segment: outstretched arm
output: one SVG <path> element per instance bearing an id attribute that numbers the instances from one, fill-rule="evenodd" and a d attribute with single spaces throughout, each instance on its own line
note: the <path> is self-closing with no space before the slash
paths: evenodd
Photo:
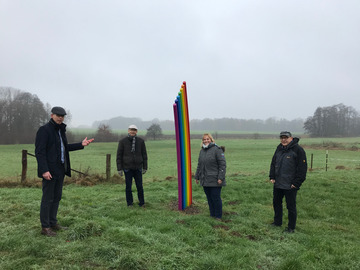
<path id="1" fill-rule="evenodd" d="M 90 143 L 94 141 L 94 138 L 88 140 L 87 137 L 82 141 L 82 146 L 86 146 L 90 144 Z"/>

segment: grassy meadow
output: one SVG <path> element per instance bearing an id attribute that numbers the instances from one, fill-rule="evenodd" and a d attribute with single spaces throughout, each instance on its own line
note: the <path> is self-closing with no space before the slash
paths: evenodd
<path id="1" fill-rule="evenodd" d="M 30 183 L 40 183 L 36 176 L 36 160 L 28 157 L 28 185 L 9 188 L 7 184 L 20 182 L 22 148 L 34 153 L 34 145 L 0 145 L 0 185 L 0 269 L 345 269 L 360 269 L 360 220 L 359 216 L 360 202 L 358 198 L 360 193 L 360 138 L 334 139 L 315 139 L 305 138 L 299 141 L 305 148 L 310 168 L 310 158 L 313 153 L 313 167 L 298 194 L 298 222 L 295 234 L 283 233 L 287 217 L 284 205 L 284 224 L 282 228 L 274 228 L 268 225 L 272 222 L 272 185 L 267 181 L 270 161 L 279 141 L 270 139 L 248 140 L 217 140 L 218 144 L 226 147 L 227 173 L 227 185 L 222 191 L 224 217 L 222 222 L 209 217 L 208 208 L 204 191 L 193 182 L 193 205 L 184 211 L 177 211 L 176 149 L 174 141 L 146 141 L 149 159 L 149 170 L 144 176 L 146 208 L 135 207 L 127 208 L 123 180 L 116 175 L 116 153 L 117 143 L 94 143 L 83 150 L 71 153 L 71 162 L 74 169 L 101 176 L 105 175 L 106 154 L 111 154 L 112 178 L 109 183 L 102 178 L 95 186 L 90 180 L 87 186 L 73 183 L 65 186 L 58 216 L 61 225 L 69 226 L 69 230 L 58 233 L 57 237 L 49 238 L 40 235 L 39 215 L 41 188 Z M 200 140 L 192 140 L 192 167 L 195 172 L 200 146 Z M 326 153 L 328 149 L 328 171 L 325 171 Z M 134 186 L 134 198 L 136 203 L 136 190 Z"/>

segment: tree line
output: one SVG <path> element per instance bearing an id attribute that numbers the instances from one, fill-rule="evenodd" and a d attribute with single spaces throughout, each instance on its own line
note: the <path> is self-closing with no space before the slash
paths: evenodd
<path id="1" fill-rule="evenodd" d="M 359 113 L 352 107 L 346 106 L 343 104 L 338 104 L 333 106 L 323 107 L 318 107 L 315 112 L 313 116 L 307 118 L 304 124 L 304 127 L 307 133 L 314 137 L 350 137 L 360 136 L 360 118 Z"/>
<path id="2" fill-rule="evenodd" d="M 9 87 L 5 88 L 0 88 L 0 143 L 3 144 L 29 143 L 33 143 L 38 128 L 49 120 L 49 112 L 50 110 L 49 105 L 44 105 L 38 97 L 27 92 L 25 92 L 12 88 Z"/>
<path id="3" fill-rule="evenodd" d="M 233 131 L 268 132 L 272 132 L 285 129 L 298 133 L 304 133 L 304 119 L 296 119 L 292 120 L 271 118 L 265 120 L 257 119 L 246 119 L 226 118 L 212 119 L 206 118 L 201 120 L 195 119 L 190 120 L 190 129 L 196 131 L 201 131 L 205 130 L 214 132 L 221 131 Z M 150 121 L 143 121 L 139 118 L 128 118 L 119 116 L 108 120 L 99 121 L 95 121 L 92 126 L 93 128 L 97 128 L 101 125 L 106 125 L 113 129 L 127 129 L 128 123 L 133 123 L 142 130 L 144 130 L 152 124 L 159 124 L 163 130 L 174 130 L 174 122 L 169 120 L 160 121 L 159 119 L 154 119 Z"/>
<path id="4" fill-rule="evenodd" d="M 282 130 L 289 130 L 296 133 L 301 133 L 305 132 L 314 137 L 336 137 L 360 136 L 360 114 L 354 108 L 341 104 L 325 107 L 318 107 L 313 116 L 309 117 L 305 120 L 299 119 L 291 120 L 271 118 L 264 120 L 226 118 L 216 119 L 190 120 L 190 130 L 205 130 L 213 132 L 229 131 L 272 132 Z M 8 87 L 0 87 L 0 144 L 33 143 L 36 135 L 38 128 L 49 121 L 51 106 L 42 102 L 36 95 L 16 89 Z M 163 121 L 156 119 L 149 121 L 143 121 L 138 118 L 115 117 L 109 120 L 94 122 L 93 127 L 97 128 L 96 136 L 98 136 L 97 141 L 115 141 L 119 138 L 111 132 L 111 129 L 127 129 L 129 123 L 137 125 L 140 129 L 148 131 L 148 137 L 154 139 L 159 138 L 163 130 L 174 130 L 174 122 L 169 120 Z M 72 114 L 67 110 L 68 114 L 66 119 L 68 124 Z M 71 133 L 67 133 L 71 140 Z"/>
<path id="5" fill-rule="evenodd" d="M 96 137 L 96 142 L 116 142 L 126 135 L 127 134 L 115 134 L 111 129 L 109 125 L 104 124 L 100 124 L 94 136 L 95 139 Z M 161 139 L 163 135 L 162 130 L 162 129 L 159 124 L 152 123 L 146 130 L 147 130 L 145 137 L 148 139 L 153 140 Z M 71 136 L 73 136 L 72 133 Z"/>

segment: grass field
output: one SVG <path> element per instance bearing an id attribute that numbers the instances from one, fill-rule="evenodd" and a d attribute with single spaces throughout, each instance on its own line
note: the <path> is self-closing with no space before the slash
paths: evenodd
<path id="1" fill-rule="evenodd" d="M 97 132 L 97 128 L 70 128 L 67 130 L 71 132 L 75 135 L 81 134 L 83 136 L 92 136 L 89 134 L 94 134 Z M 263 134 L 267 134 L 272 133 L 277 135 L 279 133 L 277 132 L 262 132 L 254 131 L 250 132 L 244 131 L 214 131 L 211 133 L 215 136 L 216 133 L 225 134 L 252 134 L 256 133 Z M 122 134 L 127 134 L 127 129 L 112 129 L 111 131 L 115 134 L 121 135 Z M 175 129 L 173 130 L 162 130 L 163 135 L 175 135 Z M 139 137 L 140 136 L 145 136 L 147 132 L 146 128 L 145 130 L 140 129 L 138 132 Z M 192 129 L 191 134 L 202 134 L 205 132 L 197 130 L 193 130 Z"/>
<path id="2" fill-rule="evenodd" d="M 299 142 L 305 145 L 308 158 L 313 154 L 313 167 L 298 194 L 298 224 L 295 234 L 283 234 L 283 228 L 273 228 L 268 224 L 272 222 L 272 186 L 267 180 L 270 161 L 278 140 L 218 140 L 217 144 L 226 146 L 227 172 L 227 185 L 222 192 L 224 218 L 222 222 L 210 218 L 204 192 L 194 182 L 193 191 L 193 205 L 185 211 L 177 211 L 177 189 L 175 141 L 147 141 L 149 160 L 149 171 L 144 177 L 146 208 L 126 208 L 124 185 L 119 177 L 114 176 L 113 181 L 87 187 L 75 184 L 65 185 L 58 216 L 61 224 L 71 227 L 68 231 L 60 232 L 56 238 L 47 238 L 40 235 L 39 213 L 41 189 L 36 187 L 0 188 L 0 269 L 360 269 L 360 222 L 359 213 L 360 175 L 359 138 L 337 139 L 304 139 Z M 92 173 L 105 175 L 105 154 L 112 154 L 112 174 L 116 172 L 115 163 L 116 143 L 94 143 L 84 150 L 71 153 L 72 167 Z M 34 145 L 0 145 L 1 181 L 19 182 L 21 177 L 21 149 L 33 149 Z M 28 182 L 36 180 L 36 161 L 29 156 Z M 193 172 L 196 167 L 200 141 L 192 141 L 192 160 Z M 328 171 L 325 171 L 326 149 L 329 153 Z"/>

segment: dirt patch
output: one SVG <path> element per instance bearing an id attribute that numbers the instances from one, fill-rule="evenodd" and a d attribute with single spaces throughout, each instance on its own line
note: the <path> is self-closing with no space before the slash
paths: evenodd
<path id="1" fill-rule="evenodd" d="M 186 224 L 186 221 L 182 220 L 176 220 L 176 223 L 179 224 Z"/>
<path id="2" fill-rule="evenodd" d="M 170 210 L 175 211 L 179 210 L 178 209 L 178 201 L 171 201 L 169 204 L 169 206 Z"/>
<path id="3" fill-rule="evenodd" d="M 231 223 L 233 221 L 229 219 L 228 220 L 224 220 L 223 218 L 222 222 L 227 223 Z"/>
<path id="4" fill-rule="evenodd" d="M 87 176 L 79 177 L 75 176 L 69 177 L 65 177 L 64 181 L 64 185 L 74 184 L 84 186 L 94 186 L 94 185 L 107 183 L 118 184 L 125 183 L 125 179 L 117 175 L 112 176 L 111 178 L 107 180 L 104 176 L 100 175 L 90 175 L 92 176 Z M 27 180 L 23 182 L 19 181 L 0 180 L 0 187 L 4 188 L 27 187 L 32 187 L 41 188 L 42 186 L 42 179 L 38 178 L 31 180 Z"/>
<path id="5" fill-rule="evenodd" d="M 229 233 L 231 236 L 237 237 L 241 238 L 244 237 L 242 234 L 236 231 L 233 231 Z M 257 240 L 255 236 L 253 235 L 246 235 L 245 237 L 250 240 L 252 241 L 256 241 Z"/>
<path id="6" fill-rule="evenodd" d="M 240 204 L 240 201 L 238 200 L 234 201 L 230 201 L 229 200 L 228 205 L 236 205 Z"/>
<path id="7" fill-rule="evenodd" d="M 164 179 L 168 181 L 173 181 L 177 180 L 176 177 L 172 176 L 168 176 Z"/>
<path id="8" fill-rule="evenodd" d="M 125 179 L 124 178 L 117 175 L 112 176 L 110 179 L 105 179 L 107 178 L 101 175 L 90 175 L 92 176 L 78 177 L 70 177 L 72 178 L 67 177 L 65 178 L 64 183 L 65 185 L 70 184 L 74 184 L 84 186 L 91 186 L 99 184 L 108 183 L 121 184 L 125 183 Z"/>
<path id="9" fill-rule="evenodd" d="M 247 177 L 252 175 L 250 173 L 246 173 L 236 172 L 237 173 L 233 173 L 228 176 L 231 177 Z"/>
<path id="10" fill-rule="evenodd" d="M 310 168 L 307 170 L 311 172 L 314 171 L 322 171 L 325 169 L 323 168 Z"/>
<path id="11" fill-rule="evenodd" d="M 183 210 L 186 214 L 194 215 L 195 214 L 199 214 L 201 212 L 199 207 L 192 205 L 188 207 Z"/>
<path id="12" fill-rule="evenodd" d="M 227 231 L 231 229 L 227 226 L 225 225 L 214 225 L 213 228 L 218 229 L 223 229 Z"/>
<path id="13" fill-rule="evenodd" d="M 238 215 L 238 213 L 236 212 L 223 212 L 224 217 L 225 216 L 234 215 Z"/>
<path id="14" fill-rule="evenodd" d="M 335 169 L 340 170 L 346 170 L 346 167 L 341 165 L 339 165 L 335 167 Z"/>
<path id="15" fill-rule="evenodd" d="M 240 233 L 236 231 L 233 231 L 229 233 L 231 234 L 229 235 L 241 238 L 242 237 L 242 233 L 241 235 Z"/>
<path id="16" fill-rule="evenodd" d="M 183 210 L 179 210 L 186 214 L 192 215 L 199 214 L 201 212 L 199 207 L 198 207 L 193 204 L 188 207 L 187 207 Z M 178 206 L 178 201 L 171 201 L 169 204 L 169 206 L 170 210 L 175 211 L 179 211 Z"/>
<path id="17" fill-rule="evenodd" d="M 252 235 L 248 235 L 245 237 L 252 241 L 256 241 L 256 237 Z"/>
<path id="18" fill-rule="evenodd" d="M 34 187 L 39 188 L 42 186 L 42 182 L 41 180 L 27 181 L 22 182 L 18 181 L 18 182 L 13 181 L 1 180 L 0 183 L 0 188 L 10 188 L 27 187 Z"/>

